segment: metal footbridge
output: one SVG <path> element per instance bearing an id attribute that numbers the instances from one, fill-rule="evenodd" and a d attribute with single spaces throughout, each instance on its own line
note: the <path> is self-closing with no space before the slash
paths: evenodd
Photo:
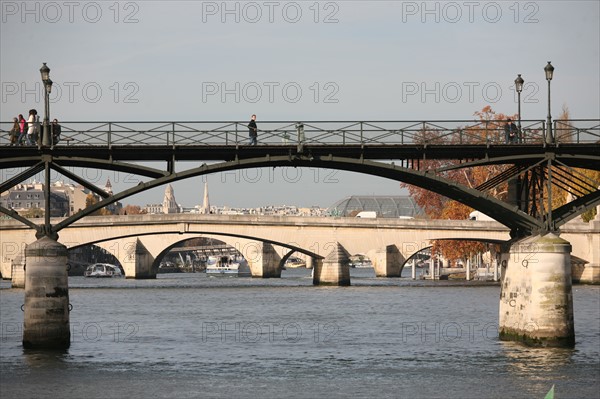
<path id="1" fill-rule="evenodd" d="M 258 121 L 258 145 L 249 145 L 247 122 L 232 121 L 128 122 L 62 122 L 61 140 L 53 145 L 20 146 L 11 145 L 9 138 L 10 123 L 0 123 L 0 171 L 17 167 L 18 172 L 0 183 L 0 194 L 39 173 L 45 172 L 45 188 L 50 186 L 50 172 L 54 171 L 98 194 L 103 200 L 52 225 L 47 215 L 45 225 L 36 225 L 9 207 L 0 207 L 0 211 L 36 229 L 39 235 L 56 236 L 61 229 L 109 204 L 151 188 L 195 176 L 238 169 L 266 167 L 311 167 L 343 170 L 379 176 L 418 186 L 443 195 L 486 213 L 511 229 L 513 237 L 558 230 L 564 223 L 600 203 L 600 182 L 594 178 L 594 171 L 600 171 L 600 119 L 556 120 L 549 125 L 545 120 L 522 120 L 517 142 L 507 143 L 503 120 L 405 121 Z M 72 168 L 106 169 L 140 175 L 146 180 L 121 192 L 110 194 L 74 172 Z M 452 172 L 493 166 L 494 175 L 478 187 L 467 186 L 452 178 Z M 571 201 L 553 209 L 552 193 L 569 192 Z M 508 195 L 502 198 L 492 194 L 493 189 L 503 184 L 508 184 Z M 49 210 L 49 194 L 45 206 Z"/>

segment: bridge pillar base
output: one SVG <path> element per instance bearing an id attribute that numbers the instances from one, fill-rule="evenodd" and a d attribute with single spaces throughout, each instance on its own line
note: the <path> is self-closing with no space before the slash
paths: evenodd
<path id="1" fill-rule="evenodd" d="M 280 267 L 281 257 L 275 250 L 271 244 L 267 243 L 252 242 L 254 243 L 245 246 L 243 255 L 249 264 L 252 277 L 261 278 L 277 278 L 281 277 L 281 269 Z"/>
<path id="2" fill-rule="evenodd" d="M 570 253 L 571 249 L 570 243 L 551 233 L 546 235 L 526 238 L 512 245 L 509 260 L 502 280 L 499 313 L 499 335 L 501 340 L 512 341 L 520 341 L 533 346 L 560 347 L 573 347 L 575 342 L 573 314 L 573 306 Z"/>
<path id="3" fill-rule="evenodd" d="M 389 245 L 385 247 L 372 251 L 367 254 L 373 265 L 376 277 L 400 277 L 402 269 L 403 259 L 402 255 L 396 245 Z"/>
<path id="4" fill-rule="evenodd" d="M 23 253 L 18 255 L 15 259 L 11 261 L 11 288 L 25 288 L 25 275 L 26 263 L 25 250 Z"/>
<path id="5" fill-rule="evenodd" d="M 313 259 L 313 285 L 350 286 L 350 278 L 349 253 L 337 242 L 333 251 L 325 259 L 321 260 Z"/>
<path id="6" fill-rule="evenodd" d="M 24 315 L 23 338 L 23 348 L 58 349 L 66 349 L 70 346 L 69 305 L 67 263 L 67 247 L 48 237 L 43 237 L 27 247 L 25 251 L 26 259 Z"/>
<path id="7" fill-rule="evenodd" d="M 143 279 L 155 279 L 157 274 L 157 270 L 153 269 L 154 258 L 138 237 L 136 238 L 134 244 L 126 246 L 126 256 L 124 260 L 120 260 L 125 272 L 126 278 Z"/>

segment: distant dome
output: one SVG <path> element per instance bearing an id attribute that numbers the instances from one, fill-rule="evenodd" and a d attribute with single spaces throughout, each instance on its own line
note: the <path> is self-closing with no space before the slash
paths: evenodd
<path id="1" fill-rule="evenodd" d="M 373 211 L 377 213 L 377 217 L 389 218 L 410 217 L 415 217 L 423 213 L 412 197 L 406 196 L 351 196 L 338 201 L 328 208 L 327 213 L 332 216 L 351 217 L 356 216 L 357 212 L 368 211 Z"/>

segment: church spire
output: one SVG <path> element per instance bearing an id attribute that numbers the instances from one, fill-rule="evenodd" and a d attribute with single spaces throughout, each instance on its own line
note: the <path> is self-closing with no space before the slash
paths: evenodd
<path id="1" fill-rule="evenodd" d="M 202 209 L 202 213 L 205 214 L 209 214 L 210 212 L 209 194 L 208 191 L 208 183 L 207 181 L 205 182 L 204 191 L 203 204 Z"/>
<path id="2" fill-rule="evenodd" d="M 112 186 L 109 178 L 107 178 L 107 181 L 105 186 L 104 189 L 109 195 L 113 195 Z"/>

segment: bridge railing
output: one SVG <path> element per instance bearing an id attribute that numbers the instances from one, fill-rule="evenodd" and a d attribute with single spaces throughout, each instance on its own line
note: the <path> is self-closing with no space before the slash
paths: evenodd
<path id="1" fill-rule="evenodd" d="M 308 121 L 304 122 L 282 121 L 258 121 L 258 145 L 293 145 L 297 144 L 318 145 L 362 145 L 435 144 L 506 144 L 505 120 L 476 121 L 460 120 L 434 121 Z M 247 122 L 190 121 L 186 122 L 68 122 L 61 122 L 62 131 L 59 146 L 149 146 L 226 146 L 245 145 L 249 142 Z M 600 139 L 600 119 L 567 120 L 556 120 L 552 125 L 556 143 L 597 143 Z M 542 120 L 522 120 L 519 142 L 525 144 L 543 144 L 546 140 L 546 122 Z M 0 146 L 10 146 L 9 132 L 13 123 L 0 123 Z"/>

